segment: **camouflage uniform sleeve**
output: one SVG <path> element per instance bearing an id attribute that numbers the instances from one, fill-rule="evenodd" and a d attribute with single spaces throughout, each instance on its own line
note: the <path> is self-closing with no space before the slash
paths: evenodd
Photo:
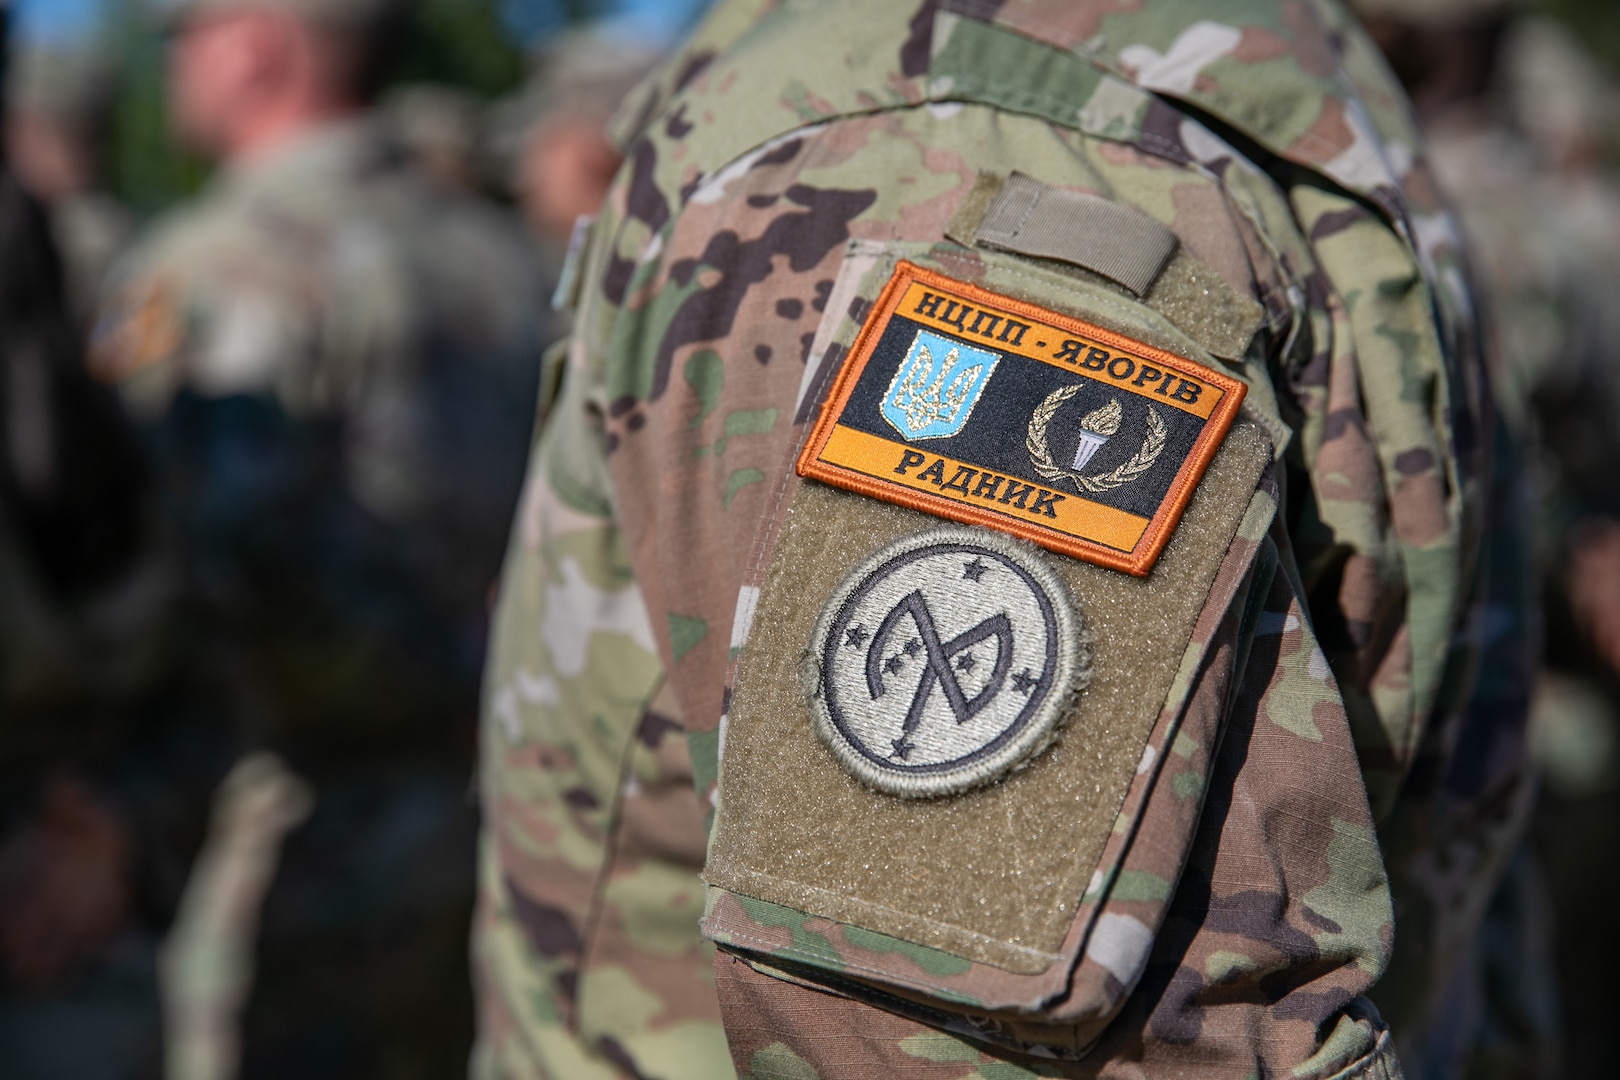
<path id="1" fill-rule="evenodd" d="M 503 576 L 486 679 L 480 784 L 487 827 L 482 841 L 474 953 L 481 1024 L 471 1074 L 478 1077 L 710 1078 L 730 1071 L 710 976 L 711 949 L 695 932 L 701 909 L 702 822 L 677 704 L 671 697 L 641 588 L 626 556 L 625 537 L 606 463 L 604 355 L 592 335 L 605 321 L 600 298 L 588 297 L 578 314 L 582 332 L 547 359 L 562 366 L 557 398 L 540 402 L 549 421 L 536 441 Z"/>
<path id="2" fill-rule="evenodd" d="M 735 1067 L 747 1076 L 1221 1075 L 1399 1076 L 1392 1038 L 1368 996 L 1390 963 L 1394 937 L 1390 884 L 1376 830 L 1420 763 L 1440 760 L 1473 685 L 1474 658 L 1457 632 L 1477 611 L 1483 414 L 1453 298 L 1431 289 L 1433 256 L 1387 204 L 1284 169 L 1272 177 L 1207 128 L 1127 85 L 1083 70 L 1061 92 L 994 103 L 927 100 L 944 60 L 991 57 L 1009 84 L 1052 57 L 1001 31 L 944 20 L 922 5 L 893 57 L 851 48 L 848 63 L 882 66 L 856 105 L 828 102 L 835 89 L 785 79 L 782 99 L 756 95 L 742 66 L 702 72 L 634 141 L 598 231 L 576 361 L 594 371 L 588 414 L 606 469 L 601 490 L 660 665 L 665 715 L 681 717 L 703 812 L 715 807 L 704 928 L 719 945 L 715 983 Z M 803 787 L 750 817 L 743 798 L 819 747 L 760 739 L 738 721 L 751 656 L 792 657 L 772 591 L 795 570 L 773 563 L 782 536 L 810 530 L 830 503 L 791 473 L 796 449 L 899 258 L 1030 301 L 1119 323 L 1244 380 L 1247 439 L 1269 439 L 1277 459 L 1257 484 L 1205 488 L 1232 513 L 1231 542 L 1198 591 L 1161 700 L 1131 755 L 1117 798 L 1050 803 L 1020 822 L 995 791 L 971 805 L 1008 820 L 1004 849 L 968 849 L 928 814 L 976 828 L 973 814 L 944 808 L 870 815 L 864 836 L 841 833 L 880 878 L 939 881 L 938 902 L 1059 909 L 1062 924 L 991 958 L 945 917 L 928 933 L 836 916 L 847 897 L 790 901 L 758 871 L 747 889 L 734 869 L 752 837 L 782 877 L 803 864 L 829 795 Z M 1264 314 L 1250 349 L 1213 354 L 1211 309 L 1156 306 L 1070 272 L 947 240 L 982 171 L 1016 172 L 1127 204 L 1171 229 L 1202 270 Z M 704 156 L 721 122 L 757 132 L 769 108 L 791 109 L 801 119 L 731 155 Z M 1099 823 L 1099 850 L 1043 863 L 1033 840 Z M 1235 47 L 1222 28 L 1199 22 L 1182 52 Z M 1152 26 L 1166 84 L 1178 84 L 1170 35 Z M 767 58 L 789 67 L 804 46 L 782 31 Z M 1040 4 L 1008 4 L 1001 14 L 1038 21 Z M 1095 14 L 1075 10 L 1075 42 L 1095 30 Z"/>
<path id="3" fill-rule="evenodd" d="M 1289 530 L 1271 521 L 1277 495 L 1259 492 L 1205 607 L 1094 878 L 1081 889 L 1069 970 L 1038 990 L 929 943 L 892 938 L 731 891 L 711 891 L 708 927 L 728 949 L 717 962 L 718 985 L 735 1063 L 744 1075 L 868 1076 L 879 1065 L 901 1075 L 966 1077 L 988 1062 L 1042 1076 L 1132 1059 L 1214 1075 L 1285 1068 L 1307 1076 L 1394 1074 L 1393 1050 L 1365 994 L 1387 964 L 1393 936 L 1389 893 L 1340 686 L 1316 640 Z M 871 297 L 859 284 L 884 244 L 927 253 L 962 197 L 964 178 L 993 163 L 1051 174 L 1049 154 L 1109 156 L 992 111 L 845 121 L 762 150 L 734 173 L 697 189 L 677 216 L 647 180 L 655 149 L 643 142 L 619 195 L 628 206 L 598 286 L 625 300 L 606 345 L 608 459 L 629 553 L 691 735 L 701 784 L 724 736 L 703 731 L 726 711 L 721 671 L 747 641 L 748 606 L 758 601 L 759 527 L 780 512 L 786 459 L 813 411 L 797 399 L 820 359 Z M 1107 175 L 1120 193 L 1143 181 L 1131 160 Z M 1342 366 L 1354 367 L 1360 342 L 1344 329 L 1336 340 Z M 894 969 L 893 954 L 906 956 L 910 977 L 857 975 Z M 967 855 L 947 849 L 930 853 L 948 864 Z M 740 768 L 727 750 L 720 768 Z"/>

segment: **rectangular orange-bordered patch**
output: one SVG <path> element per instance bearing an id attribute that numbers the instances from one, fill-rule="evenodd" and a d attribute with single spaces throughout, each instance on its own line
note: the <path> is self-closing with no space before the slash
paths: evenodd
<path id="1" fill-rule="evenodd" d="M 1203 472 L 1232 424 L 1246 389 L 1242 382 L 1176 355 L 1075 318 L 900 262 L 869 314 L 840 370 L 796 466 L 799 475 L 963 523 L 992 527 L 1064 554 L 1139 576 L 1146 575 L 1167 542 Z"/>

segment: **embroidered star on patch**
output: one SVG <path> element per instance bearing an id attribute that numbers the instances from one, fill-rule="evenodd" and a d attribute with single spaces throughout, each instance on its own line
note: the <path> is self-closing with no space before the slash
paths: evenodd
<path id="1" fill-rule="evenodd" d="M 1206 467 L 1233 422 L 1246 389 L 1241 382 L 1189 360 L 1092 324 L 900 262 L 865 321 L 797 463 L 799 475 L 963 523 L 990 526 L 1064 554 L 1139 576 L 1146 575 L 1167 542 Z"/>

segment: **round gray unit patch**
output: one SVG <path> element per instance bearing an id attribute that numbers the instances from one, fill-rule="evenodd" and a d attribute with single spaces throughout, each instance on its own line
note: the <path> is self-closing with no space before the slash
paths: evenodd
<path id="1" fill-rule="evenodd" d="M 855 569 L 825 605 L 811 642 L 816 668 L 811 707 L 817 732 L 843 766 L 876 790 L 899 796 L 924 797 L 957 793 L 989 783 L 1027 762 L 1051 742 L 1074 696 L 1090 678 L 1090 655 L 1082 619 L 1057 577 L 1034 550 L 993 532 L 943 527 L 906 538 L 879 551 Z"/>

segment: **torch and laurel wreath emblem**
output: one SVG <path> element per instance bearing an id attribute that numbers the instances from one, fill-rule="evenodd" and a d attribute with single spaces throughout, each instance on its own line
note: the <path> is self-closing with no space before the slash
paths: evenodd
<path id="1" fill-rule="evenodd" d="M 1168 434 L 1166 426 L 1152 405 L 1148 405 L 1147 433 L 1137 452 L 1128 460 L 1109 472 L 1090 476 L 1056 465 L 1048 448 L 1047 429 L 1055 413 L 1082 388 L 1082 383 L 1053 390 L 1032 413 L 1027 432 L 1026 447 L 1035 471 L 1049 481 L 1070 480 L 1080 492 L 1100 493 L 1128 484 L 1146 473 L 1164 450 Z M 1081 422 L 1082 435 L 1091 434 L 1105 439 L 1117 432 L 1124 412 L 1116 399 L 1087 415 Z"/>

